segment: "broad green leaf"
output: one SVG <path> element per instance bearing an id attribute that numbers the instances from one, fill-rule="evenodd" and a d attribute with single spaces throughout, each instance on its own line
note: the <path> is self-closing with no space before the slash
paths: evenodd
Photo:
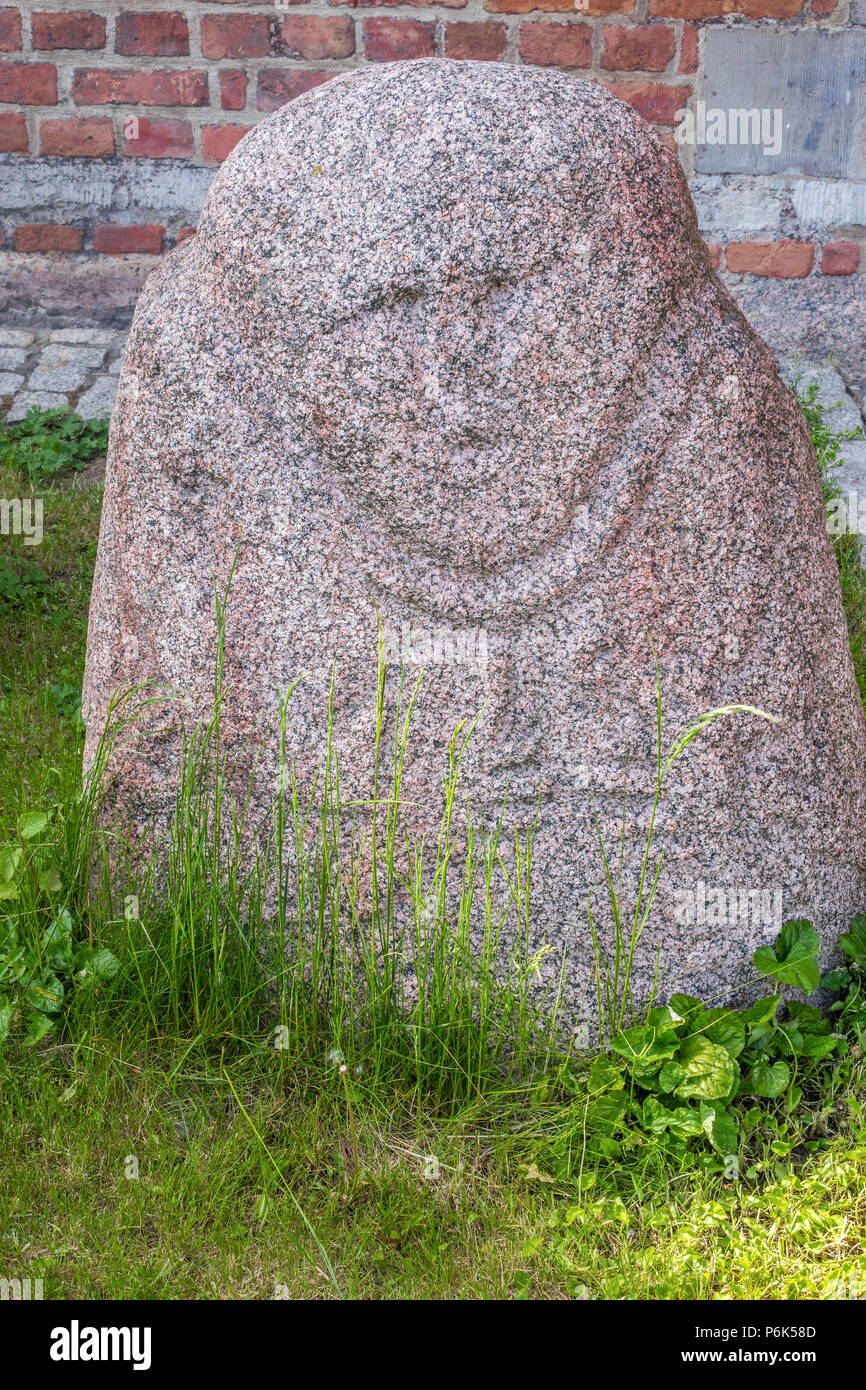
<path id="1" fill-rule="evenodd" d="M 722 1106 L 701 1106 L 702 1126 L 714 1148 L 724 1156 L 736 1154 L 738 1149 L 738 1137 L 736 1125 L 733 1119 Z"/>
<path id="2" fill-rule="evenodd" d="M 49 894 L 57 892 L 62 888 L 62 882 L 59 874 L 55 866 L 51 866 L 38 872 L 38 880 L 40 888 L 45 892 Z"/>
<path id="3" fill-rule="evenodd" d="M 54 1025 L 54 1018 L 42 1012 L 33 1010 L 28 1012 L 26 1016 L 25 1030 L 28 1041 L 34 1043 L 40 1040 Z"/>
<path id="4" fill-rule="evenodd" d="M 777 980 L 781 984 L 795 986 L 808 994 L 817 989 L 820 981 L 820 970 L 818 965 L 819 935 L 807 920 L 796 920 L 785 923 L 773 946 L 764 946 L 757 949 L 753 955 L 753 963 L 759 972 Z"/>
<path id="5" fill-rule="evenodd" d="M 661 1069 L 657 1079 L 659 1089 L 664 1092 L 673 1092 L 686 1077 L 686 1070 L 678 1061 L 672 1060 L 665 1063 Z"/>
<path id="6" fill-rule="evenodd" d="M 17 824 L 18 833 L 23 840 L 27 841 L 43 833 L 48 825 L 50 817 L 48 813 L 32 811 L 23 813 L 19 818 Z"/>
<path id="7" fill-rule="evenodd" d="M 660 1037 L 679 1030 L 684 1022 L 684 1016 L 670 1006 L 663 1006 L 650 1010 L 647 1021 L 647 1025 L 655 1030 L 656 1035 Z"/>
<path id="8" fill-rule="evenodd" d="M 3 846 L 0 850 L 0 884 L 9 883 L 14 879 L 21 860 L 23 852 L 20 846 Z"/>
<path id="9" fill-rule="evenodd" d="M 690 1026 L 693 1015 L 703 1013 L 703 1004 L 698 998 L 680 993 L 674 993 L 670 999 L 670 1005 Z"/>
<path id="10" fill-rule="evenodd" d="M 17 885 L 11 882 L 0 883 L 0 901 L 12 901 L 17 899 L 19 895 Z"/>
<path id="11" fill-rule="evenodd" d="M 733 1059 L 737 1057 L 746 1045 L 746 1025 L 741 1015 L 737 1012 L 722 1008 L 713 1008 L 705 1011 L 700 1021 L 700 1032 L 710 1041 L 723 1047 Z"/>
<path id="12" fill-rule="evenodd" d="M 641 1070 L 655 1070 L 666 1060 L 674 1056 L 679 1046 L 679 1039 L 675 1033 L 670 1032 L 659 1037 L 654 1029 L 648 1026 L 635 1026 L 616 1036 L 611 1042 L 611 1050 Z"/>
<path id="13" fill-rule="evenodd" d="M 695 1136 L 701 1133 L 702 1127 L 700 1112 L 695 1108 L 686 1106 L 669 1108 L 650 1095 L 644 1102 L 642 1113 L 643 1125 L 651 1133 L 658 1135 L 668 1131 L 683 1137 Z"/>
<path id="14" fill-rule="evenodd" d="M 48 970 L 39 981 L 31 981 L 25 995 L 25 1002 L 30 1009 L 39 1012 L 52 1014 L 58 1012 L 62 1006 L 64 995 L 64 988 L 62 983 L 55 973 Z"/>
<path id="15" fill-rule="evenodd" d="M 588 1079 L 590 1093 L 594 1094 L 606 1091 L 622 1089 L 624 1082 L 623 1073 L 606 1057 L 602 1055 L 596 1058 L 590 1066 Z"/>
<path id="16" fill-rule="evenodd" d="M 603 1095 L 589 1105 L 586 1114 L 586 1128 L 590 1130 L 610 1133 L 620 1126 L 623 1114 L 627 1103 L 627 1099 L 623 1092 Z"/>
<path id="17" fill-rule="evenodd" d="M 784 1092 L 790 1082 L 790 1070 L 787 1063 L 780 1059 L 771 1064 L 767 1062 L 758 1062 L 752 1065 L 745 1077 L 745 1082 L 749 1093 L 768 1098 L 776 1098 Z"/>
<path id="18" fill-rule="evenodd" d="M 845 954 L 853 961 L 861 962 L 866 960 L 866 914 L 858 914 L 853 920 L 847 933 L 839 937 L 839 945 Z"/>
<path id="19" fill-rule="evenodd" d="M 76 960 L 76 968 L 79 975 L 85 978 L 90 977 L 99 980 L 106 980 L 114 976 L 119 968 L 119 964 L 115 956 L 105 947 L 99 948 L 84 948 L 77 953 Z"/>
<path id="20" fill-rule="evenodd" d="M 687 1075 L 677 1088 L 675 1094 L 682 1099 L 695 1098 L 710 1100 L 727 1098 L 739 1077 L 739 1066 L 723 1046 L 710 1042 L 706 1037 L 698 1036 L 684 1041 L 677 1055 L 677 1060 L 685 1069 Z"/>
<path id="21" fill-rule="evenodd" d="M 5 1040 L 8 1035 L 11 1021 L 15 1009 L 15 1005 L 4 998 L 0 998 L 0 1043 Z"/>

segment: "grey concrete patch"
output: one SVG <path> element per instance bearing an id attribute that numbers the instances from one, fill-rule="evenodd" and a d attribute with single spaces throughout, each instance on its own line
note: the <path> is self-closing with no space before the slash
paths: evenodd
<path id="1" fill-rule="evenodd" d="M 705 32 L 705 62 L 701 96 L 706 111 L 780 111 L 781 150 L 767 154 L 763 143 L 697 144 L 696 169 L 701 173 L 793 173 L 821 177 L 859 178 L 866 177 L 866 34 L 858 30 L 828 31 L 747 27 L 709 27 Z"/>
<path id="2" fill-rule="evenodd" d="M 114 408 L 118 383 L 116 377 L 105 375 L 97 378 L 94 384 L 78 400 L 76 407 L 76 412 L 86 419 L 94 418 L 109 419 Z"/>
<path id="3" fill-rule="evenodd" d="M 68 397 L 63 394 L 40 391 L 25 391 L 16 396 L 12 406 L 7 415 L 7 421 L 12 422 L 23 420 L 31 408 L 35 406 L 45 410 L 64 407 L 68 405 Z"/>

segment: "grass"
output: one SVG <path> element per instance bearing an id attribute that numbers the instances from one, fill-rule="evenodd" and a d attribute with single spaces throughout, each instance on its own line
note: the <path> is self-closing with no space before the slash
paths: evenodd
<path id="1" fill-rule="evenodd" d="M 201 748 L 191 748 L 173 845 L 173 888 L 168 898 L 141 882 L 142 917 L 160 945 L 151 950 L 116 905 L 75 909 L 117 953 L 121 969 L 108 987 L 76 993 L 60 1027 L 33 1047 L 11 1038 L 0 1054 L 0 1276 L 44 1278 L 46 1298 L 795 1299 L 838 1296 L 840 1287 L 866 1289 L 866 1117 L 860 1042 L 803 1090 L 790 1115 L 782 1101 L 752 1103 L 745 1112 L 738 1173 L 707 1147 L 634 1141 L 622 1161 L 556 1165 L 557 1145 L 579 1138 L 580 1104 L 563 1086 L 569 1049 L 555 1046 L 522 986 L 533 968 L 528 946 L 503 996 L 452 932 L 434 951 L 431 987 L 412 1028 L 403 1027 L 402 975 L 376 950 L 360 957 L 373 1013 L 338 1007 L 355 980 L 353 962 L 332 952 L 329 977 L 308 988 L 334 939 L 321 908 L 334 906 L 340 876 L 326 854 L 306 860 L 306 930 L 291 945 L 301 965 L 267 995 L 232 923 L 258 891 L 234 861 L 232 896 L 214 899 L 210 841 L 201 855 L 188 853 L 196 826 L 220 813 L 219 780 L 203 783 Z M 77 702 L 101 495 L 47 488 L 39 566 L 45 578 L 5 604 L 0 632 L 0 825 L 10 828 L 28 807 L 56 807 L 52 833 L 67 885 L 74 879 L 73 834 L 83 741 Z M 393 779 L 399 775 L 399 741 L 379 814 L 383 873 L 374 910 L 379 945 L 393 932 Z M 852 537 L 836 541 L 858 682 L 864 691 L 866 586 L 852 559 Z M 419 863 L 413 901 L 441 925 L 447 914 L 436 898 L 455 853 L 448 839 L 446 790 L 444 837 Z M 833 436 L 823 411 L 805 401 L 828 486 L 832 488 Z M 319 846 L 334 846 L 340 793 L 334 785 L 319 806 Z M 479 894 L 496 866 L 495 843 L 478 835 L 474 862 Z M 305 812 L 290 781 L 278 805 L 291 833 Z M 201 738 L 219 767 L 219 714 Z M 3 496 L 25 495 L 19 474 L 0 478 Z M 349 893 L 338 906 L 357 927 L 363 914 Z M 18 538 L 3 538 L 7 555 L 31 558 Z M 370 992 L 374 964 L 386 988 Z M 182 962 L 210 963 L 198 976 Z"/>

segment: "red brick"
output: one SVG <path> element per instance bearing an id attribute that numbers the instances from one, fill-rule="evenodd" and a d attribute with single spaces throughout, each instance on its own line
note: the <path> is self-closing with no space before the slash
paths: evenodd
<path id="1" fill-rule="evenodd" d="M 164 227 L 152 224 L 124 226 L 113 224 L 99 224 L 94 228 L 93 247 L 96 252 L 112 255 L 144 254 L 161 255 Z"/>
<path id="2" fill-rule="evenodd" d="M 697 73 L 699 56 L 698 45 L 699 30 L 695 25 L 687 24 L 683 28 L 681 44 L 680 61 L 678 69 L 678 73 L 689 74 Z"/>
<path id="3" fill-rule="evenodd" d="M 22 33 L 20 13 L 16 8 L 0 8 L 0 52 L 20 52 L 22 48 Z"/>
<path id="4" fill-rule="evenodd" d="M 207 74 L 201 71 L 182 69 L 164 69 L 154 70 L 79 68 L 74 73 L 72 88 L 73 101 L 78 105 L 107 104 L 140 104 L 160 106 L 206 106 L 209 100 Z"/>
<path id="5" fill-rule="evenodd" d="M 812 14 L 819 15 L 829 15 L 835 10 L 838 0 L 812 0 L 811 9 Z"/>
<path id="6" fill-rule="evenodd" d="M 284 69 L 262 69 L 258 75 L 256 108 L 263 112 L 272 112 L 298 96 L 336 76 L 336 72 L 298 70 Z"/>
<path id="7" fill-rule="evenodd" d="M 247 75 L 243 69 L 225 69 L 220 72 L 220 83 L 221 105 L 224 110 L 241 111 L 246 105 Z"/>
<path id="8" fill-rule="evenodd" d="M 850 275 L 858 273 L 860 262 L 860 248 L 857 243 L 849 241 L 836 241 L 827 243 L 823 247 L 821 263 L 821 272 L 825 275 Z"/>
<path id="9" fill-rule="evenodd" d="M 56 69 L 52 64 L 17 62 L 0 62 L 0 102 L 46 105 L 57 104 L 57 76 Z"/>
<path id="10" fill-rule="evenodd" d="M 197 233 L 197 228 L 193 226 L 181 226 L 176 233 L 175 243 L 177 246 Z"/>
<path id="11" fill-rule="evenodd" d="M 484 7 L 488 12 L 514 14 L 523 14 L 533 11 L 574 14 L 576 9 L 581 16 L 594 17 L 615 14 L 630 14 L 634 12 L 636 0 L 484 0 Z"/>
<path id="12" fill-rule="evenodd" d="M 786 18 L 800 14 L 805 0 L 649 0 L 649 15 L 698 20 L 733 14 L 739 14 L 754 18 Z"/>
<path id="13" fill-rule="evenodd" d="M 525 63 L 546 66 L 557 66 L 569 68 L 590 66 L 592 59 L 592 27 L 586 24 L 549 21 L 536 21 L 522 24 L 520 32 L 520 55 Z"/>
<path id="14" fill-rule="evenodd" d="M 26 253 L 75 252 L 82 250 L 83 232 L 80 228 L 53 224 L 23 224 L 16 227 L 13 232 L 13 242 L 17 251 Z"/>
<path id="15" fill-rule="evenodd" d="M 64 11 L 48 13 L 34 13 L 32 17 L 32 31 L 33 49 L 40 50 L 86 49 L 91 50 L 104 48 L 106 39 L 106 22 L 103 16 L 87 11 Z"/>
<path id="16" fill-rule="evenodd" d="M 0 153 L 28 152 L 28 135 L 25 117 L 16 113 L 0 113 Z"/>
<path id="17" fill-rule="evenodd" d="M 717 243 L 705 243 L 713 268 L 717 270 L 721 264 L 723 252 L 723 247 Z"/>
<path id="18" fill-rule="evenodd" d="M 504 57 L 507 31 L 504 24 L 493 22 L 483 22 L 455 21 L 446 23 L 445 34 L 445 56 L 454 59 L 485 60 L 498 61 Z"/>
<path id="19" fill-rule="evenodd" d="M 612 71 L 663 71 L 672 59 L 675 48 L 675 35 L 672 27 L 661 25 L 638 26 L 604 25 L 601 68 Z"/>
<path id="20" fill-rule="evenodd" d="M 659 83 L 623 81 L 606 83 L 607 88 L 615 95 L 632 106 L 644 119 L 653 124 L 673 126 L 677 124 L 676 113 L 685 107 L 692 92 L 691 86 L 679 86 Z"/>
<path id="21" fill-rule="evenodd" d="M 270 21 L 266 15 L 210 15 L 203 17 L 201 24 L 202 50 L 204 56 L 213 59 L 231 58 L 235 59 L 267 56 L 270 51 Z"/>
<path id="22" fill-rule="evenodd" d="M 65 118 L 43 120 L 40 124 L 40 154 L 73 157 L 112 157 L 115 152 L 113 128 L 109 118 Z"/>
<path id="23" fill-rule="evenodd" d="M 814 248 L 810 243 L 791 240 L 781 240 L 773 242 L 729 242 L 725 251 L 727 269 L 734 273 L 745 273 L 776 278 L 804 278 L 811 271 L 814 261 Z"/>
<path id="24" fill-rule="evenodd" d="M 366 56 L 373 61 L 391 61 L 434 56 L 435 34 L 435 24 L 431 22 L 375 17 L 363 21 Z"/>
<path id="25" fill-rule="evenodd" d="M 315 61 L 329 59 L 341 59 L 352 55 L 355 50 L 354 25 L 348 17 L 323 18 L 305 15 L 295 15 L 284 19 L 281 26 L 281 42 L 288 56 Z"/>
<path id="26" fill-rule="evenodd" d="M 202 153 L 205 160 L 212 162 L 221 162 L 226 159 L 246 133 L 251 130 L 251 126 L 232 125 L 202 126 Z"/>
<path id="27" fill-rule="evenodd" d="M 146 117 L 131 116 L 123 122 L 124 141 L 123 152 L 124 156 L 133 156 L 157 158 L 188 158 L 194 155 L 194 145 L 192 129 L 188 121 L 177 119 L 152 120 Z"/>
<path id="28" fill-rule="evenodd" d="M 179 12 L 141 12 L 126 11 L 117 16 L 115 49 L 118 54 L 133 56 L 155 56 L 168 57 L 185 56 L 189 54 L 189 33 L 187 18 Z"/>

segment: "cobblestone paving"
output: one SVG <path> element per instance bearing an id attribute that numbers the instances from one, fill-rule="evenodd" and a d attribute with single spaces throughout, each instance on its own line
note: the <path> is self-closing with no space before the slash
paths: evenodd
<path id="1" fill-rule="evenodd" d="M 125 349 L 127 332 L 92 328 L 40 329 L 11 328 L 0 325 L 0 413 L 10 422 L 22 420 L 33 405 L 45 409 L 69 406 L 84 418 L 109 418 L 113 409 L 118 378 Z"/>

